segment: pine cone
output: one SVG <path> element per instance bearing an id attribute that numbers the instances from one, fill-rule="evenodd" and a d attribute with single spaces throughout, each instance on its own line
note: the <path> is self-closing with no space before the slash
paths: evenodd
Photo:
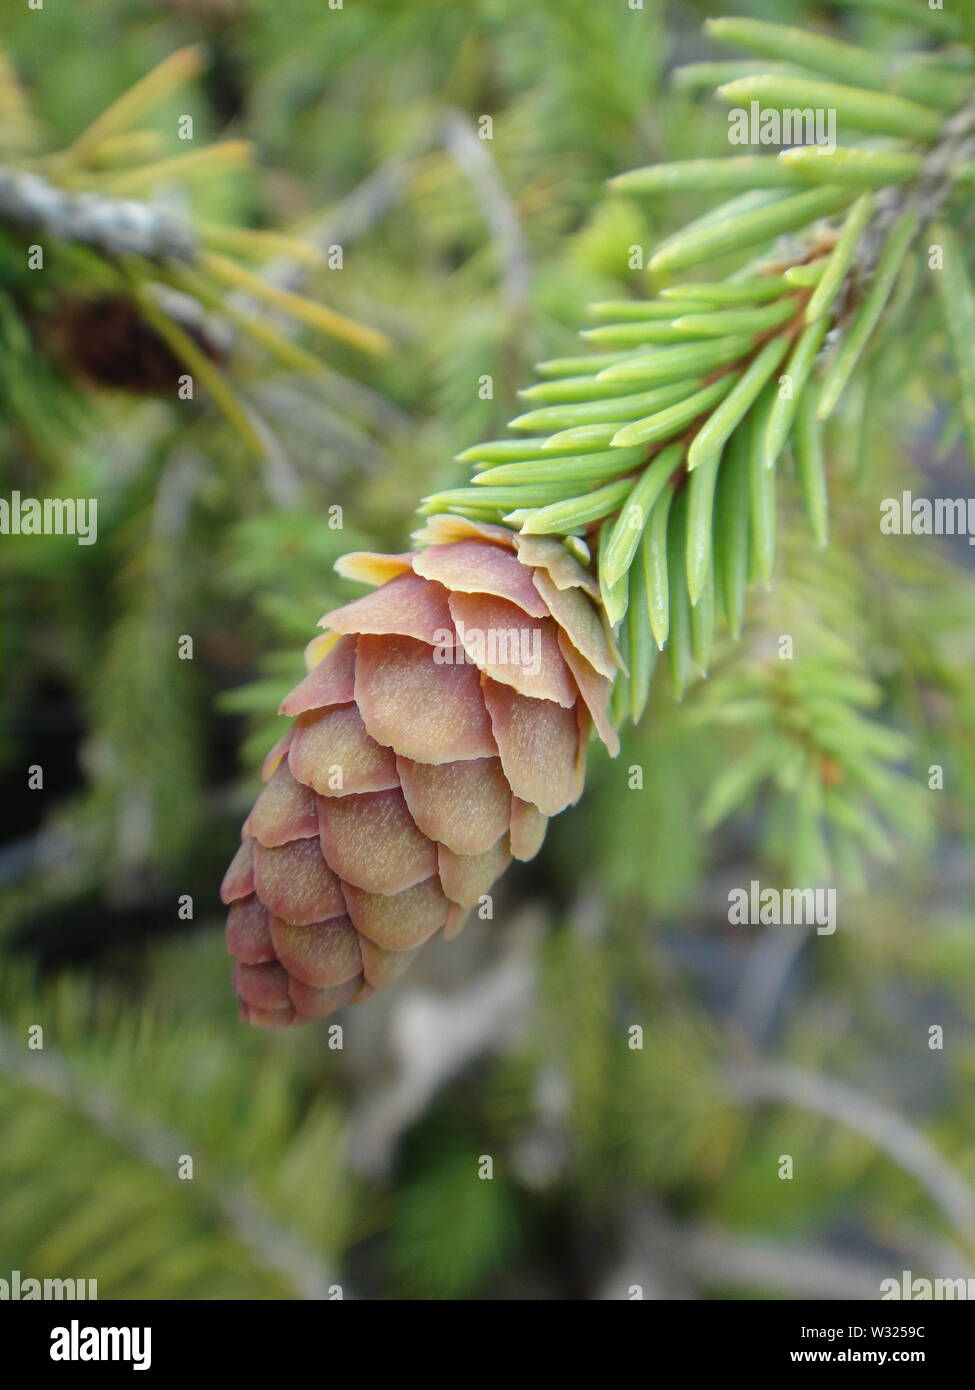
<path id="1" fill-rule="evenodd" d="M 119 389 L 140 394 L 173 396 L 187 368 L 152 326 L 146 322 L 133 302 L 120 295 L 103 295 L 93 298 L 66 294 L 39 324 L 44 346 L 66 369 L 77 374 L 93 385 Z M 226 362 L 226 352 L 208 334 L 202 321 L 188 317 L 193 301 L 174 297 L 166 303 L 167 313 L 210 360 L 222 365 Z"/>
<path id="2" fill-rule="evenodd" d="M 295 721 L 265 760 L 265 787 L 243 828 L 241 846 L 225 876 L 220 895 L 230 906 L 226 933 L 243 1020 L 268 1028 L 319 1018 L 384 986 L 407 968 L 422 945 L 439 930 L 450 940 L 513 857 L 528 861 L 541 847 L 548 819 L 579 799 L 584 779 L 586 745 L 593 725 L 614 756 L 619 746 L 606 709 L 619 658 L 604 625 L 595 581 L 560 543 L 441 514 L 416 535 L 427 547 L 409 555 L 347 555 L 337 567 L 344 576 L 380 585 L 374 592 L 324 616 L 320 625 L 329 630 L 305 649 L 309 673 L 280 706 Z"/>

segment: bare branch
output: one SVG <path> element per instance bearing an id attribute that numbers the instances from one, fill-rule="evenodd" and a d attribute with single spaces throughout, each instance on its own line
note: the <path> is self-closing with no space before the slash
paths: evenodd
<path id="1" fill-rule="evenodd" d="M 193 261 L 198 248 L 195 235 L 190 227 L 167 212 L 146 202 L 108 197 L 96 192 L 67 193 L 37 173 L 0 167 L 0 220 L 67 241 L 88 244 L 106 256 L 136 254 L 150 260 Z"/>
<path id="2" fill-rule="evenodd" d="M 879 1299 L 882 1279 L 890 1276 L 890 1269 L 813 1245 L 799 1245 L 752 1237 L 708 1223 L 675 1222 L 662 1207 L 643 1202 L 627 1211 L 627 1245 L 619 1267 L 602 1283 L 601 1299 L 629 1299 L 634 1285 L 638 1286 L 644 1299 L 696 1299 L 698 1289 L 730 1289 L 782 1294 L 789 1297 L 830 1300 L 867 1301 Z"/>
<path id="3" fill-rule="evenodd" d="M 859 1090 L 833 1078 L 823 1077 L 798 1067 L 765 1063 L 729 1067 L 723 1072 L 733 1097 L 744 1104 L 776 1102 L 794 1105 L 830 1118 L 871 1140 L 903 1169 L 913 1175 L 966 1241 L 975 1244 L 975 1193 L 958 1171 L 941 1156 L 928 1140 L 904 1119 Z"/>
<path id="4" fill-rule="evenodd" d="M 396 1001 L 389 1018 L 388 1034 L 397 1062 L 397 1073 L 385 1089 L 367 1096 L 354 1117 L 349 1151 L 354 1168 L 374 1175 L 388 1170 L 398 1140 L 407 1127 L 423 1113 L 433 1096 L 476 1058 L 502 1047 L 524 1018 L 534 998 L 535 976 L 534 946 L 540 925 L 531 912 L 524 914 L 519 929 L 511 929 L 509 950 L 497 965 L 480 975 L 471 986 L 448 996 L 413 990 Z"/>
<path id="5" fill-rule="evenodd" d="M 445 118 L 443 132 L 446 149 L 471 184 L 485 220 L 497 245 L 501 262 L 503 286 L 511 310 L 518 310 L 527 303 L 530 281 L 529 258 L 514 206 L 498 174 L 495 164 L 468 118 L 458 111 L 452 111 Z"/>

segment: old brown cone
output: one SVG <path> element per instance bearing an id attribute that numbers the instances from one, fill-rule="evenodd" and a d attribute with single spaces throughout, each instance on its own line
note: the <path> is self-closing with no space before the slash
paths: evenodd
<path id="1" fill-rule="evenodd" d="M 242 843 L 221 885 L 228 905 L 227 938 L 242 1019 L 273 1028 L 324 1016 L 395 980 L 436 932 L 450 940 L 512 859 L 532 859 L 542 844 L 549 818 L 577 800 L 583 787 L 587 743 L 593 727 L 614 756 L 619 746 L 606 709 L 619 658 L 604 624 L 595 580 L 560 542 L 441 514 L 416 535 L 424 547 L 407 555 L 347 555 L 338 567 L 342 575 L 381 586 L 321 619 L 327 634 L 311 641 L 305 655 L 310 671 L 280 706 L 294 722 L 264 761 L 264 788 L 243 828 Z"/>

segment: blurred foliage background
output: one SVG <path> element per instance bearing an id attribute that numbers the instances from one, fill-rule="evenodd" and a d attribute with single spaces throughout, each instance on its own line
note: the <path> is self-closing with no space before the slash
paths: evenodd
<path id="1" fill-rule="evenodd" d="M 177 119 L 192 114 L 196 140 L 252 140 L 258 163 L 186 181 L 150 177 L 139 194 L 205 221 L 303 236 L 327 253 L 317 269 L 280 255 L 254 267 L 391 340 L 376 358 L 294 322 L 271 324 L 320 363 L 303 371 L 236 339 L 226 367 L 263 444 L 255 452 L 213 404 L 93 383 L 78 348 L 48 349 L 43 330 L 70 318 L 71 266 L 25 330 L 11 247 L 0 270 L 0 462 L 4 494 L 99 497 L 99 541 L 5 536 L 0 541 L 3 679 L 0 885 L 0 1273 L 97 1278 L 101 1298 L 316 1298 L 489 1298 L 754 1297 L 876 1298 L 884 1276 L 973 1274 L 975 1234 L 973 831 L 975 592 L 965 543 L 880 535 L 879 501 L 908 487 L 927 497 L 966 495 L 971 476 L 943 406 L 947 345 L 936 335 L 923 363 L 910 339 L 895 340 L 840 418 L 831 445 L 832 545 L 816 552 L 796 498 L 785 496 L 775 585 L 751 598 L 745 635 L 679 703 L 658 678 L 649 711 L 614 763 L 594 752 L 585 799 L 553 824 L 540 859 L 507 873 L 493 919 L 429 949 L 401 985 L 342 1015 L 344 1047 L 330 1046 L 330 1020 L 286 1036 L 256 1034 L 237 1022 L 216 891 L 276 728 L 276 703 L 301 673 L 301 650 L 321 613 L 355 591 L 330 570 L 345 549 L 405 547 L 420 495 L 467 480 L 455 453 L 502 432 L 537 359 L 575 352 L 587 302 L 642 292 L 626 248 L 650 244 L 707 205 L 686 195 L 653 207 L 605 192 L 604 179 L 634 165 L 727 152 L 725 110 L 670 74 L 678 62 L 726 59 L 699 32 L 713 5 L 612 0 L 350 0 L 339 10 L 317 0 L 77 0 L 3 15 L 0 129 L 21 148 L 63 149 L 122 92 L 175 50 L 202 42 L 204 71 L 151 112 L 153 160 L 177 153 Z M 808 691 L 860 706 L 894 765 L 872 789 L 884 819 L 855 804 L 810 808 L 787 773 L 772 778 L 762 738 L 801 739 Z M 729 926 L 729 888 L 802 883 L 825 815 L 837 879 L 838 931 Z M 874 6 L 755 0 L 733 12 L 810 26 L 895 54 L 918 38 Z M 794 670 L 778 659 L 779 635 L 795 640 Z M 944 790 L 928 790 L 931 764 L 944 768 Z M 179 1156 L 193 1157 L 192 1181 L 177 1178 Z"/>

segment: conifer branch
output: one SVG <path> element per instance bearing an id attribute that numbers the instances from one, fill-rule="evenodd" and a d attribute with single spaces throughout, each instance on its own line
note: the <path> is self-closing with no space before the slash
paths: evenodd
<path id="1" fill-rule="evenodd" d="M 176 1174 L 181 1156 L 193 1151 L 186 1137 L 143 1119 L 135 1120 L 108 1087 L 92 1085 L 71 1071 L 62 1057 L 49 1048 L 35 1054 L 15 1044 L 5 1024 L 0 1020 L 0 1075 L 41 1092 L 53 1101 L 70 1107 L 101 1132 L 170 1179 Z M 204 1189 L 204 1199 L 249 1250 L 259 1265 L 282 1274 L 302 1299 L 325 1300 L 339 1280 L 317 1252 L 306 1247 L 298 1236 L 274 1222 L 249 1193 L 213 1183 L 202 1175 L 194 1180 Z"/>
<path id="2" fill-rule="evenodd" d="M 229 139 L 161 158 L 158 132 L 134 128 L 160 101 L 198 74 L 204 61 L 201 50 L 193 46 L 173 54 L 121 96 L 66 149 L 27 159 L 17 141 L 0 165 L 0 235 L 10 242 L 7 271 L 12 287 L 10 311 L 23 319 L 27 338 L 45 317 L 36 306 L 53 284 L 69 300 L 79 326 L 57 324 L 51 337 L 72 369 L 80 356 L 85 381 L 147 391 L 160 389 L 156 379 L 131 379 L 128 362 L 106 376 L 89 349 L 85 310 L 126 320 L 147 356 L 151 345 L 158 377 L 175 390 L 178 366 L 196 379 L 248 449 L 261 459 L 269 452 L 259 424 L 252 424 L 227 380 L 234 372 L 219 346 L 201 327 L 207 309 L 231 319 L 248 339 L 294 370 L 310 371 L 324 364 L 299 346 L 289 344 L 256 314 L 242 314 L 235 300 L 242 290 L 286 316 L 368 354 L 382 354 L 390 346 L 386 336 L 299 294 L 280 289 L 240 262 L 283 255 L 305 266 L 322 264 L 319 249 L 295 236 L 204 221 L 152 201 L 155 194 L 249 166 L 255 153 L 249 142 Z M 57 249 L 39 286 L 15 271 L 36 244 L 43 254 L 46 242 Z M 0 123 L 17 117 L 19 107 L 11 73 L 0 67 Z M 180 301 L 162 291 L 175 282 L 183 292 Z"/>
<path id="3" fill-rule="evenodd" d="M 594 352 L 537 365 L 542 381 L 520 393 L 535 407 L 511 422 L 523 438 L 477 445 L 458 457 L 476 467 L 472 484 L 425 498 L 423 513 L 449 512 L 535 534 L 584 540 L 595 556 L 603 600 L 624 650 L 641 652 L 648 623 L 661 648 L 688 629 L 687 659 L 672 650 L 671 665 L 680 694 L 692 663 L 704 673 L 714 644 L 714 596 L 733 636 L 741 630 L 744 577 L 771 582 L 774 560 L 776 476 L 785 455 L 791 453 L 816 542 L 825 545 L 828 530 L 824 423 L 833 415 L 863 359 L 906 312 L 920 313 L 918 240 L 938 216 L 946 222 L 952 267 L 943 282 L 962 401 L 973 401 L 965 326 L 972 299 L 960 246 L 950 231 L 966 213 L 975 159 L 975 77 L 937 64 L 937 54 L 898 65 L 849 44 L 756 20 L 712 20 L 713 37 L 790 64 L 789 75 L 752 73 L 719 86 L 719 95 L 735 103 L 757 102 L 773 113 L 796 107 L 828 107 L 842 126 L 877 137 L 864 147 L 796 146 L 773 156 L 697 160 L 633 170 L 610 181 L 617 191 L 660 197 L 676 191 L 723 189 L 736 195 L 671 236 L 649 258 L 657 297 L 591 306 L 599 325 L 583 332 Z M 677 274 L 734 255 L 739 267 L 723 280 L 669 282 Z M 617 696 L 617 711 L 639 719 L 649 691 L 640 657 L 639 690 Z M 657 548 L 683 556 L 684 565 L 655 562 Z M 670 507 L 670 497 L 687 489 L 687 503 Z"/>

